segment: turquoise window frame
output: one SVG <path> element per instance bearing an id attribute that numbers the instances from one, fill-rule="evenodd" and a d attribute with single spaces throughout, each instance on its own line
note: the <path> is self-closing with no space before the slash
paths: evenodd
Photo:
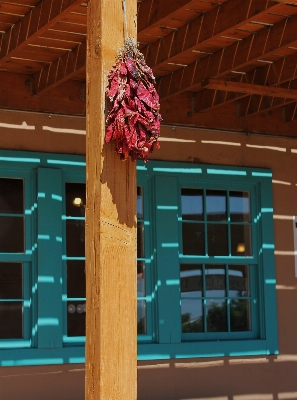
<path id="1" fill-rule="evenodd" d="M 85 156 L 44 153 L 9 151 L 2 150 L 0 154 L 0 176 L 18 178 L 26 177 L 25 190 L 26 242 L 26 252 L 18 254 L 8 254 L 0 253 L 0 261 L 23 261 L 30 272 L 25 276 L 24 287 L 30 308 L 24 318 L 26 334 L 25 340 L 0 340 L 0 366 L 46 365 L 51 364 L 78 363 L 85 361 L 85 347 L 79 343 L 81 338 L 77 338 L 76 343 L 64 343 L 66 309 L 63 295 L 65 295 L 65 234 L 63 225 L 65 189 L 64 185 L 65 181 L 80 181 L 85 182 Z"/>
<path id="2" fill-rule="evenodd" d="M 276 308 L 276 290 L 275 286 L 272 187 L 272 173 L 268 169 L 223 167 L 171 162 L 151 161 L 147 164 L 137 163 L 138 185 L 144 188 L 145 257 L 147 277 L 146 298 L 148 306 L 147 319 L 148 329 L 146 335 L 138 335 L 138 360 L 271 354 L 278 354 Z M 261 266 L 258 282 L 259 300 L 259 337 L 251 339 L 182 341 L 180 329 L 180 320 L 179 263 L 182 256 L 180 248 L 179 209 L 179 180 L 188 180 L 195 187 L 201 178 L 208 180 L 215 177 L 226 180 L 232 187 L 232 182 L 236 185 L 238 178 L 256 191 L 257 212 L 253 222 L 257 224 L 260 235 L 253 235 L 257 242 L 257 261 Z M 2 150 L 0 154 L 0 176 L 26 177 L 27 181 L 25 192 L 26 235 L 27 239 L 25 254 L 16 254 L 14 259 L 11 254 L 0 254 L 0 260 L 22 261 L 28 269 L 24 284 L 26 288 L 26 299 L 30 305 L 26 319 L 27 337 L 20 341 L 0 341 L 0 366 L 11 366 L 80 363 L 85 362 L 84 337 L 76 337 L 68 341 L 66 332 L 65 239 L 65 227 L 61 221 L 65 209 L 64 200 L 64 183 L 70 181 L 81 182 L 85 181 L 85 156 L 11 151 Z M 166 213 L 166 226 L 161 226 L 162 214 Z M 46 257 L 50 250 L 50 255 L 55 254 L 53 258 Z M 54 301 L 48 302 L 49 295 Z M 164 266 L 163 260 L 167 260 Z"/>
<path id="3" fill-rule="evenodd" d="M 155 343 L 138 343 L 138 360 L 161 359 L 261 355 L 278 354 L 277 320 L 276 313 L 276 285 L 274 261 L 274 247 L 272 189 L 272 172 L 268 169 L 246 168 L 159 161 L 151 161 L 145 165 L 139 163 L 137 169 L 138 178 L 146 179 L 150 192 L 148 202 L 151 206 L 148 223 L 155 231 L 151 233 L 155 272 L 152 283 L 154 289 L 153 310 L 155 329 Z M 246 262 L 252 271 L 258 264 L 258 271 L 250 278 L 254 280 L 251 296 L 256 299 L 253 303 L 253 331 L 245 333 L 225 333 L 205 335 L 195 334 L 187 338 L 181 333 L 180 310 L 180 285 L 179 266 L 180 262 L 192 263 L 217 262 L 218 257 L 186 256 L 182 254 L 180 199 L 180 187 L 200 188 L 201 186 L 210 189 L 242 190 L 251 192 L 252 224 L 252 236 L 254 252 L 251 257 L 225 256 L 225 265 Z"/>
<path id="4" fill-rule="evenodd" d="M 74 301 L 86 301 L 86 298 L 68 298 L 67 293 L 67 260 L 80 260 L 85 261 L 85 257 L 68 257 L 66 253 L 66 240 L 63 240 L 63 253 L 62 257 L 63 261 L 63 292 L 62 296 L 63 306 L 63 344 L 66 346 L 80 346 L 85 344 L 85 336 L 67 336 L 67 303 L 69 300 Z M 62 193 L 62 197 L 65 198 L 66 194 L 65 189 L 65 183 L 85 183 L 86 181 L 85 170 L 76 171 L 70 170 L 66 170 L 63 176 L 62 186 L 63 185 Z M 66 217 L 66 204 L 64 201 L 63 208 L 63 213 L 62 217 L 63 223 L 63 238 L 66 239 L 66 225 L 66 221 L 70 219 L 81 220 L 85 221 L 85 217 Z"/>

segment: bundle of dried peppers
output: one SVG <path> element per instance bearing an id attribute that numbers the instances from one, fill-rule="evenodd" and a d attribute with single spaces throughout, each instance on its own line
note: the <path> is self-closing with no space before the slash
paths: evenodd
<path id="1" fill-rule="evenodd" d="M 118 53 L 116 62 L 108 74 L 108 85 L 106 93 L 110 101 L 110 106 L 106 122 L 106 131 L 105 142 L 110 143 L 113 139 L 115 142 L 116 152 L 120 154 L 121 160 L 125 160 L 130 156 L 133 161 L 139 158 L 147 162 L 148 153 L 152 152 L 154 148 L 159 148 L 160 124 L 161 120 L 159 98 L 154 85 L 155 81 L 152 71 L 146 64 L 143 55 L 137 48 L 137 44 L 135 40 L 131 38 L 127 38 L 122 49 Z"/>

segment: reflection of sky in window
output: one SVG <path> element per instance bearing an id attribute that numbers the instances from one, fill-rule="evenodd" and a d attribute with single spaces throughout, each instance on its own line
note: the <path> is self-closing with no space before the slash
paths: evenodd
<path id="1" fill-rule="evenodd" d="M 143 218 L 143 200 L 142 191 L 142 187 L 137 187 L 137 218 Z"/>
<path id="2" fill-rule="evenodd" d="M 226 196 L 225 192 L 215 191 L 207 191 L 206 203 L 207 213 L 208 214 L 226 214 Z"/>
<path id="3" fill-rule="evenodd" d="M 181 303 L 181 314 L 190 313 L 190 321 L 192 322 L 194 321 L 203 315 L 202 301 L 201 300 L 183 299 Z"/>
<path id="4" fill-rule="evenodd" d="M 250 204 L 249 193 L 247 192 L 234 193 L 230 192 L 230 214 L 245 214 L 249 215 L 250 211 Z"/>
<path id="5" fill-rule="evenodd" d="M 185 215 L 202 215 L 203 213 L 203 205 L 202 196 L 200 195 L 182 195 L 182 214 Z"/>

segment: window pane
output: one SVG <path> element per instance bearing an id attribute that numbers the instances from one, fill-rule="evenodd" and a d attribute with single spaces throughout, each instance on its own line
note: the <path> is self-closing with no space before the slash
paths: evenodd
<path id="1" fill-rule="evenodd" d="M 145 334 L 146 332 L 146 301 L 142 300 L 138 300 L 140 301 L 137 301 L 137 333 L 140 334 Z"/>
<path id="2" fill-rule="evenodd" d="M 210 221 L 227 221 L 227 217 L 226 196 L 226 191 L 214 190 L 207 190 L 206 193 L 206 200 L 207 220 Z"/>
<path id="3" fill-rule="evenodd" d="M 211 256 L 221 256 L 228 255 L 228 226 L 224 224 L 208 224 L 207 226 L 208 232 L 207 237 L 208 235 L 208 255 Z"/>
<path id="4" fill-rule="evenodd" d="M 22 214 L 24 213 L 23 188 L 23 179 L 18 179 L 0 178 L 0 213 Z"/>
<path id="5" fill-rule="evenodd" d="M 137 261 L 137 296 L 140 297 L 144 297 L 146 292 L 145 287 L 145 263 L 142 261 Z"/>
<path id="6" fill-rule="evenodd" d="M 83 257 L 85 254 L 85 220 L 66 220 L 66 246 L 67 256 L 72 257 Z"/>
<path id="7" fill-rule="evenodd" d="M 204 331 L 203 312 L 203 301 L 194 299 L 183 299 L 181 302 L 181 315 L 182 333 L 189 333 L 202 332 Z"/>
<path id="8" fill-rule="evenodd" d="M 204 232 L 204 224 L 194 223 L 183 223 L 182 226 L 183 248 L 183 255 L 205 255 Z"/>
<path id="9" fill-rule="evenodd" d="M 207 331 L 210 332 L 226 332 L 227 330 L 227 320 L 226 305 L 226 301 L 221 299 L 211 299 L 206 301 L 207 309 Z"/>
<path id="10" fill-rule="evenodd" d="M 85 261 L 71 261 L 67 260 L 67 298 L 86 298 L 86 288 L 85 265 Z"/>
<path id="11" fill-rule="evenodd" d="M 137 258 L 144 258 L 144 223 L 142 222 L 137 222 Z"/>
<path id="12" fill-rule="evenodd" d="M 248 296 L 250 295 L 249 282 L 249 267 L 246 265 L 229 265 L 228 271 L 229 279 L 229 296 L 232 297 L 237 297 Z"/>
<path id="13" fill-rule="evenodd" d="M 250 192 L 230 191 L 229 197 L 230 205 L 230 220 L 233 222 L 250 222 Z"/>
<path id="14" fill-rule="evenodd" d="M 65 184 L 66 196 L 66 215 L 69 216 L 74 216 L 83 217 L 85 216 L 86 194 L 86 185 L 83 183 L 67 183 Z"/>
<path id="15" fill-rule="evenodd" d="M 251 331 L 251 326 L 250 305 L 250 301 L 241 299 L 242 300 L 237 300 L 233 299 L 235 300 L 231 300 L 230 307 L 230 319 L 231 331 Z"/>
<path id="16" fill-rule="evenodd" d="M 143 188 L 138 186 L 137 189 L 137 218 L 142 219 L 143 219 Z"/>
<path id="17" fill-rule="evenodd" d="M 0 252 L 16 253 L 20 253 L 24 252 L 24 217 L 0 217 Z"/>
<path id="18" fill-rule="evenodd" d="M 199 189 L 182 189 L 181 194 L 182 194 L 181 201 L 182 214 L 182 218 L 188 220 L 203 220 L 203 190 Z"/>
<path id="19" fill-rule="evenodd" d="M 23 297 L 23 278 L 22 263 L 0 263 L 0 299 L 19 299 Z M 0 323 L 1 325 L 1 320 Z"/>
<path id="20" fill-rule="evenodd" d="M 249 225 L 231 225 L 231 254 L 234 256 L 251 256 L 252 254 L 251 243 L 251 226 Z"/>
<path id="21" fill-rule="evenodd" d="M 23 338 L 23 302 L 0 302 L 0 339 L 19 339 Z"/>
<path id="22" fill-rule="evenodd" d="M 86 311 L 86 307 L 85 302 L 73 301 L 68 301 L 67 304 L 67 323 L 68 333 L 67 331 L 68 336 L 72 337 L 73 336 L 85 336 L 85 325 Z"/>
<path id="23" fill-rule="evenodd" d="M 202 297 L 202 269 L 201 265 L 192 265 L 184 264 L 180 266 L 180 283 L 181 297 Z"/>
<path id="24" fill-rule="evenodd" d="M 225 297 L 226 295 L 226 283 L 225 266 L 217 265 L 212 265 L 214 266 L 209 266 L 205 267 L 206 291 L 206 297 Z"/>

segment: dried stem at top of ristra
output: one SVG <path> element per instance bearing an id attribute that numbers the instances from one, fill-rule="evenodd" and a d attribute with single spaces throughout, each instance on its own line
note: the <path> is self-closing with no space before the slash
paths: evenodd
<path id="1" fill-rule="evenodd" d="M 114 140 L 116 147 L 116 152 L 120 154 L 121 160 L 126 160 L 130 155 L 133 162 L 138 158 L 143 159 L 146 163 L 148 154 L 155 148 L 160 148 L 158 140 L 160 133 L 160 124 L 161 120 L 159 98 L 154 85 L 155 81 L 152 71 L 146 64 L 143 55 L 137 48 L 137 44 L 135 40 L 131 38 L 127 38 L 123 47 L 118 53 L 116 62 L 108 74 L 108 85 L 106 93 L 110 101 L 110 106 L 106 122 L 106 133 L 105 140 L 107 144 Z"/>

